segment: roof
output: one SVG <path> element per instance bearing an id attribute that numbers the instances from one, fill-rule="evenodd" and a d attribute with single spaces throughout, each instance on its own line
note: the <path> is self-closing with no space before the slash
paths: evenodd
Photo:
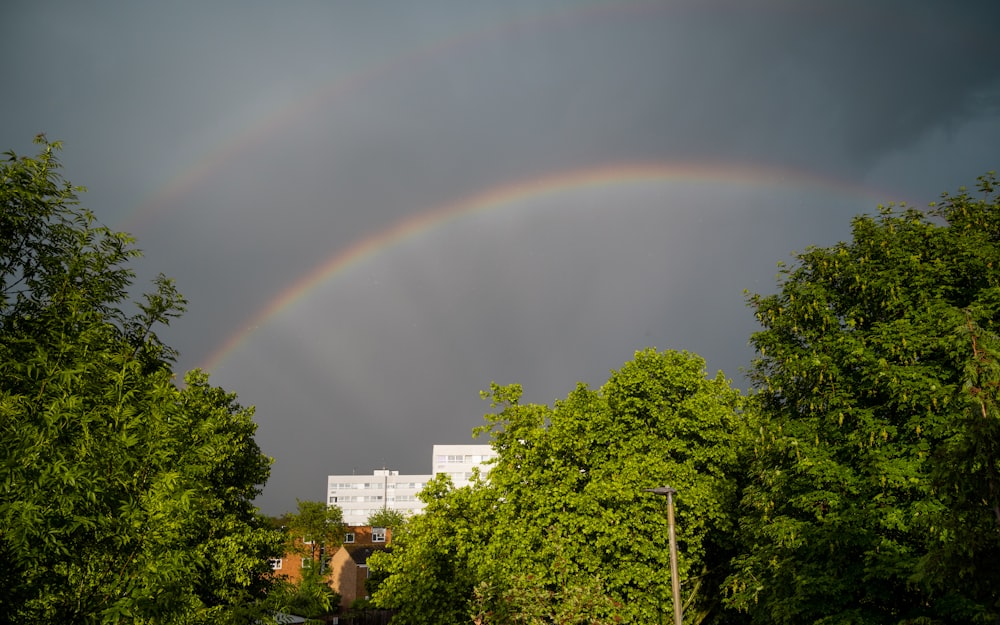
<path id="1" fill-rule="evenodd" d="M 378 551 L 391 551 L 391 549 L 385 546 L 357 545 L 345 545 L 343 547 L 354 562 L 358 565 L 365 565 L 369 557 L 374 553 Z"/>

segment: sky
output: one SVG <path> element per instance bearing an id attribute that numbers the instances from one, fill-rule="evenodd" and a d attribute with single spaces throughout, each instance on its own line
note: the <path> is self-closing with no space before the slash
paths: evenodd
<path id="1" fill-rule="evenodd" d="M 1000 166 L 1000 3 L 907 0 L 414 1 L 176 2 L 7 0 L 0 9 L 0 56 L 6 59 L 0 108 L 0 149 L 32 155 L 37 132 L 64 143 L 64 176 L 88 189 L 82 200 L 106 226 L 134 234 L 145 256 L 136 264 L 138 295 L 158 272 L 173 278 L 189 301 L 188 312 L 158 335 L 179 351 L 178 372 L 204 367 L 213 381 L 256 408 L 257 442 L 273 460 L 272 475 L 257 503 L 269 515 L 295 509 L 295 499 L 324 500 L 327 474 L 365 474 L 384 467 L 407 473 L 429 473 L 434 443 L 468 443 L 490 406 L 478 394 L 492 382 L 522 384 L 526 401 L 550 404 L 583 382 L 597 388 L 641 348 L 690 350 L 745 389 L 755 323 L 743 292 L 774 293 L 778 264 L 804 248 L 849 239 L 851 218 L 894 200 L 922 206 Z"/>

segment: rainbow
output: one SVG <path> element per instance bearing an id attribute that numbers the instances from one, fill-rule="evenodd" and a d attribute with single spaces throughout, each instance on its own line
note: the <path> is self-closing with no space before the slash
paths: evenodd
<path id="1" fill-rule="evenodd" d="M 275 107 L 215 142 L 215 146 L 195 158 L 186 160 L 186 165 L 165 184 L 137 203 L 137 208 L 122 221 L 121 229 L 131 232 L 147 228 L 171 205 L 173 199 L 195 188 L 239 154 L 259 148 L 267 137 L 278 135 L 281 131 L 324 110 L 338 100 L 405 73 L 413 68 L 444 58 L 465 46 L 479 44 L 526 27 L 540 27 L 570 23 L 575 20 L 592 19 L 610 12 L 629 13 L 665 9 L 663 1 L 645 0 L 630 2 L 597 1 L 580 1 L 564 6 L 501 22 L 488 22 L 407 50 L 385 55 L 367 63 L 356 72 L 322 84 L 307 93 Z"/>
<path id="2" fill-rule="evenodd" d="M 243 326 L 232 334 L 204 360 L 203 368 L 212 370 L 252 336 L 255 330 L 302 299 L 315 288 L 346 272 L 351 268 L 407 240 L 476 214 L 501 210 L 529 199 L 538 199 L 573 190 L 583 190 L 647 182 L 713 183 L 761 188 L 808 188 L 868 199 L 875 203 L 886 199 L 886 195 L 856 184 L 803 171 L 741 165 L 674 163 L 655 162 L 623 164 L 554 173 L 526 180 L 515 181 L 397 221 L 388 227 L 343 249 L 339 249 L 296 282 L 281 292 Z"/>
<path id="3" fill-rule="evenodd" d="M 362 64 L 356 71 L 319 85 L 302 95 L 279 104 L 215 141 L 210 148 L 186 161 L 181 170 L 137 204 L 137 208 L 123 220 L 122 229 L 128 231 L 145 230 L 181 196 L 206 181 L 239 154 L 261 148 L 269 138 L 327 108 L 333 103 L 421 66 L 449 57 L 465 46 L 477 45 L 526 27 L 547 28 L 570 26 L 584 20 L 601 19 L 611 15 L 640 16 L 648 12 L 717 10 L 742 5 L 734 0 L 724 0 L 706 5 L 688 1 L 638 0 L 578 0 L 499 22 L 487 20 L 456 33 L 447 33 L 405 50 L 391 50 Z M 347 271 L 351 267 L 403 241 L 467 215 L 500 209 L 523 200 L 579 189 L 653 181 L 719 181 L 732 184 L 784 187 L 791 185 L 831 190 L 879 200 L 885 197 L 848 183 L 801 171 L 716 163 L 646 162 L 615 164 L 578 170 L 553 172 L 529 179 L 512 181 L 444 206 L 420 212 L 337 251 L 283 291 L 202 360 L 204 368 L 212 369 L 252 336 L 255 329 L 294 304 L 319 285 Z M 754 10 L 785 11 L 796 5 L 779 1 L 764 4 Z"/>
<path id="4" fill-rule="evenodd" d="M 605 18 L 610 15 L 641 16 L 648 13 L 717 10 L 746 7 L 737 0 L 726 0 L 705 4 L 689 0 L 574 0 L 568 3 L 499 22 L 485 22 L 401 51 L 393 51 L 368 62 L 352 73 L 321 84 L 306 93 L 274 107 L 221 137 L 199 155 L 184 160 L 184 164 L 169 180 L 135 203 L 136 208 L 123 218 L 117 228 L 134 233 L 146 229 L 174 203 L 174 199 L 197 187 L 239 154 L 261 148 L 266 139 L 323 110 L 333 103 L 381 82 L 406 73 L 413 68 L 445 58 L 465 46 L 480 44 L 525 28 L 550 28 L 571 25 L 575 22 Z M 796 3 L 776 0 L 753 7 L 755 11 L 765 10 L 779 12 L 800 9 Z"/>

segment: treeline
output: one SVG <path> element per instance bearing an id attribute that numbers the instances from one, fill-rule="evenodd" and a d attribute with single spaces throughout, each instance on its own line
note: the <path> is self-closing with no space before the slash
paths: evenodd
<path id="1" fill-rule="evenodd" d="M 78 188 L 61 179 L 56 154 L 60 145 L 38 137 L 42 152 L 31 158 L 8 153 L 0 166 L 0 562 L 0 623 L 22 624 L 117 623 L 246 623 L 271 613 L 261 607 L 272 582 L 269 558 L 279 554 L 284 539 L 252 505 L 270 471 L 270 462 L 254 441 L 253 409 L 239 406 L 234 395 L 211 385 L 205 372 L 191 371 L 179 386 L 173 371 L 174 352 L 157 337 L 156 330 L 183 312 L 186 301 L 163 275 L 137 303 L 126 301 L 135 275 L 127 264 L 138 255 L 130 237 L 107 229 L 77 203 Z"/>
<path id="2" fill-rule="evenodd" d="M 980 178 L 977 195 L 949 194 L 927 212 L 892 206 L 854 220 L 852 240 L 832 247 L 808 249 L 782 270 L 776 294 L 747 296 L 761 327 L 750 339 L 758 354 L 749 371 L 753 387 L 745 396 L 720 374 L 708 376 L 702 359 L 692 353 L 640 351 L 597 390 L 581 385 L 552 406 L 522 403 L 520 386 L 493 386 L 486 394 L 493 408 L 479 431 L 499 454 L 487 479 L 457 490 L 440 476 L 422 493 L 427 510 L 394 531 L 393 551 L 371 557 L 371 590 L 377 606 L 393 609 L 400 624 L 669 623 L 673 614 L 665 503 L 643 489 L 667 485 L 676 489 L 681 591 L 685 623 L 869 624 L 898 623 L 992 623 L 1000 616 L 1000 359 L 1000 211 L 991 175 Z M 290 535 L 273 526 L 252 504 L 269 474 L 270 461 L 254 442 L 253 410 L 194 370 L 178 385 L 173 369 L 175 354 L 155 333 L 187 304 L 166 276 L 136 302 L 127 301 L 135 274 L 127 264 L 138 255 L 130 237 L 105 228 L 76 202 L 79 189 L 60 179 L 56 144 L 39 137 L 36 157 L 8 156 L 0 165 L 0 560 L 0 623 L 265 623 L 279 609 L 302 602 L 326 613 L 333 599 L 317 585 L 289 589 L 274 578 L 268 561 L 283 552 Z M 319 530 L 302 527 L 295 532 L 315 538 Z"/>
<path id="3" fill-rule="evenodd" d="M 422 493 L 428 508 L 396 534 L 392 552 L 372 557 L 375 604 L 396 609 L 398 622 L 412 624 L 666 623 L 673 617 L 665 502 L 643 490 L 667 484 L 676 489 L 681 592 L 685 624 L 959 624 L 996 622 L 1000 609 L 1000 333 L 1000 213 L 993 174 L 980 178 L 976 197 L 961 190 L 924 212 L 901 206 L 882 207 L 878 215 L 856 217 L 851 241 L 798 253 L 794 266 L 782 268 L 776 294 L 747 296 L 761 328 L 750 339 L 758 354 L 750 369 L 751 393 L 743 397 L 720 375 L 707 377 L 702 359 L 691 353 L 640 351 L 598 390 L 581 385 L 552 406 L 520 403 L 520 386 L 493 387 L 487 395 L 493 409 L 482 429 L 498 454 L 487 479 L 457 490 L 441 476 Z"/>

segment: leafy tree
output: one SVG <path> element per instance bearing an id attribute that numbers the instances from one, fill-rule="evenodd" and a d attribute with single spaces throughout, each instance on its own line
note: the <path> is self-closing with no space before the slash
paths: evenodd
<path id="1" fill-rule="evenodd" d="M 405 515 L 401 511 L 385 507 L 371 514 L 367 520 L 367 526 L 374 527 L 388 528 L 395 531 L 402 527 L 406 521 Z"/>
<path id="2" fill-rule="evenodd" d="M 889 205 L 876 216 L 856 217 L 851 241 L 798 254 L 796 267 L 783 269 L 778 294 L 749 298 L 763 329 L 751 338 L 758 353 L 752 372 L 765 422 L 757 439 L 753 479 L 745 494 L 744 545 L 748 545 L 727 585 L 730 603 L 748 611 L 758 623 L 953 623 L 994 622 L 1000 608 L 1000 416 L 996 404 L 1000 379 L 1000 208 L 994 195 L 995 177 L 980 177 L 980 199 L 961 191 L 925 212 Z"/>
<path id="3" fill-rule="evenodd" d="M 301 569 L 301 578 L 295 584 L 286 578 L 279 579 L 274 588 L 269 592 L 266 604 L 273 612 L 296 615 L 322 622 L 321 618 L 335 614 L 338 610 L 341 598 L 330 586 L 326 577 L 316 566 Z"/>
<path id="4" fill-rule="evenodd" d="M 575 583 L 556 589 L 539 585 L 533 574 L 520 574 L 499 585 L 482 582 L 475 587 L 472 601 L 474 621 L 486 625 L 546 625 L 552 623 L 563 625 L 608 625 L 621 622 L 621 617 L 613 613 L 614 604 L 608 597 L 605 589 L 599 580 L 592 580 L 581 585 Z M 557 567 L 562 566 L 563 562 L 556 562 Z"/>
<path id="5" fill-rule="evenodd" d="M 205 373 L 191 372 L 180 389 L 171 370 L 173 351 L 159 341 L 154 329 L 183 312 L 185 302 L 166 277 L 128 313 L 126 299 L 133 275 L 126 262 L 138 255 L 129 237 L 98 225 L 92 213 L 77 207 L 76 188 L 60 180 L 55 154 L 60 145 L 38 138 L 43 150 L 35 159 L 8 154 L 0 169 L 0 550 L 5 563 L 0 594 L 0 622 L 222 622 L 247 616 L 246 609 L 263 596 L 269 585 L 268 557 L 277 553 L 280 535 L 270 529 L 251 503 L 269 474 L 269 462 L 254 442 L 253 410 L 239 407 L 234 396 L 209 385 Z"/>
<path id="6" fill-rule="evenodd" d="M 308 557 L 314 564 L 318 564 L 319 573 L 325 574 L 327 562 L 334 552 L 343 542 L 345 532 L 341 509 L 337 506 L 328 505 L 321 501 L 307 501 L 297 500 L 298 513 L 288 516 L 288 526 L 290 542 L 289 548 Z"/>
<path id="7" fill-rule="evenodd" d="M 377 551 L 368 557 L 369 570 L 377 582 L 370 590 L 374 602 L 378 607 L 396 609 L 396 620 L 413 625 L 439 625 L 468 622 L 468 601 L 477 580 L 471 567 L 470 558 L 485 534 L 475 507 L 473 488 L 467 487 L 455 489 L 448 475 L 439 474 L 429 481 L 419 496 L 426 505 L 424 511 L 410 519 L 393 537 L 392 551 Z"/>
<path id="8" fill-rule="evenodd" d="M 276 586 L 269 595 L 266 604 L 268 608 L 275 612 L 295 614 L 310 619 L 317 619 L 334 614 L 339 609 L 340 597 L 330 586 L 328 563 L 331 556 L 343 541 L 344 529 L 341 509 L 336 506 L 327 506 L 323 501 L 309 501 L 297 500 L 297 512 L 284 514 L 279 517 L 270 519 L 272 526 L 281 526 L 285 536 L 285 552 L 299 554 L 309 561 L 300 570 L 300 578 L 294 582 L 281 575 Z"/>
<path id="9" fill-rule="evenodd" d="M 486 480 L 463 489 L 449 490 L 438 480 L 427 487 L 428 507 L 398 536 L 393 553 L 377 560 L 390 574 L 374 599 L 407 615 L 433 612 L 438 623 L 466 622 L 471 612 L 486 622 L 653 622 L 672 613 L 665 503 L 642 489 L 668 484 L 680 491 L 677 498 L 683 598 L 690 623 L 720 622 L 733 615 L 719 604 L 719 584 L 728 573 L 727 565 L 735 550 L 735 517 L 742 443 L 746 437 L 739 396 L 722 376 L 706 379 L 703 360 L 687 353 L 644 350 L 612 376 L 598 392 L 582 385 L 552 407 L 520 403 L 521 387 L 493 385 L 488 396 L 498 410 L 478 432 L 488 433 L 497 456 Z"/>

